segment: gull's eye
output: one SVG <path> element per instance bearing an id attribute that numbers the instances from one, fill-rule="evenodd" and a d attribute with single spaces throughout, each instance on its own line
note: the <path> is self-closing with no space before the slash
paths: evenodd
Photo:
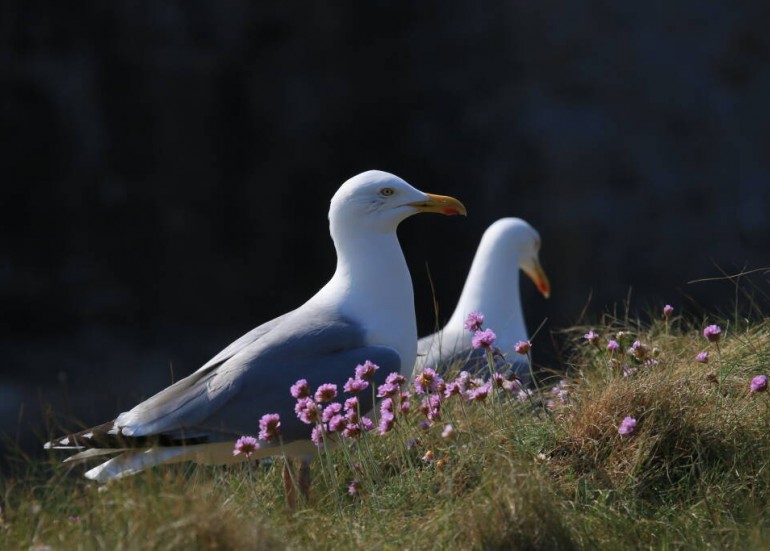
<path id="1" fill-rule="evenodd" d="M 392 196 L 395 192 L 393 188 L 387 187 L 382 189 L 381 189 L 379 193 L 383 196 L 386 197 Z"/>

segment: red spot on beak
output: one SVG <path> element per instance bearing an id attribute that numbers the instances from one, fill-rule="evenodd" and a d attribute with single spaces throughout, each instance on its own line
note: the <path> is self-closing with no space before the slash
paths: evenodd
<path id="1" fill-rule="evenodd" d="M 461 213 L 460 212 L 457 208 L 453 207 L 448 207 L 443 210 L 443 214 L 448 215 L 458 215 Z"/>

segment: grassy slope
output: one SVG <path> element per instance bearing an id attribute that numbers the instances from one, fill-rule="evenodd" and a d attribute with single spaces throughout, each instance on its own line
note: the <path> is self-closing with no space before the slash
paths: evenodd
<path id="1" fill-rule="evenodd" d="M 548 411 L 504 394 L 483 403 L 446 402 L 442 422 L 425 431 L 416 426 L 421 414 L 415 409 L 410 419 L 384 438 L 370 434 L 366 445 L 333 452 L 329 462 L 314 462 L 312 500 L 291 513 L 284 504 L 280 462 L 255 468 L 244 465 L 230 469 L 169 466 L 99 488 L 60 466 L 30 465 L 17 478 L 0 481 L 3 509 L 0 549 L 22 549 L 45 544 L 54 549 L 329 549 L 337 547 L 387 549 L 457 548 L 495 549 L 770 548 L 770 432 L 770 394 L 749 394 L 750 378 L 770 370 L 770 322 L 765 321 L 728 326 L 718 350 L 701 336 L 700 329 L 675 319 L 669 327 L 659 321 L 648 327 L 612 320 L 593 327 L 601 336 L 601 347 L 593 348 L 581 338 L 587 327 L 569 330 L 570 363 L 564 403 L 546 389 L 544 395 L 555 402 Z M 638 338 L 660 364 L 646 367 L 626 355 L 614 366 L 603 344 L 620 330 L 627 332 L 625 346 Z M 639 422 L 632 436 L 620 437 L 617 429 L 624 416 L 634 416 Z M 362 480 L 362 495 L 352 499 L 345 490 L 352 477 Z M 456 427 L 455 439 L 444 441 L 440 435 L 447 421 Z M 712 355 L 707 365 L 693 361 L 696 353 L 708 349 Z M 639 369 L 633 376 L 622 376 L 623 361 Z M 432 462 L 421 461 L 427 449 L 435 454 Z"/>

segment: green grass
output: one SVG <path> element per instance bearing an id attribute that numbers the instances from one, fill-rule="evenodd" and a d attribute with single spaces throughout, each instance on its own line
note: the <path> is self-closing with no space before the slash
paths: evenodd
<path id="1" fill-rule="evenodd" d="M 502 393 L 481 403 L 445 402 L 442 421 L 425 431 L 416 425 L 422 418 L 415 399 L 411 417 L 386 436 L 367 435 L 366 444 L 333 451 L 328 461 L 314 461 L 311 499 L 293 511 L 286 508 L 281 477 L 283 459 L 255 467 L 208 468 L 189 466 L 166 466 L 100 487 L 81 478 L 82 470 L 51 463 L 24 465 L 13 478 L 0 480 L 3 514 L 0 529 L 0 549 L 25 549 L 46 545 L 55 550 L 126 549 L 506 549 L 770 549 L 770 394 L 749 394 L 751 377 L 770 371 L 770 322 L 765 318 L 755 322 L 740 321 L 721 324 L 725 335 L 718 347 L 707 343 L 700 332 L 705 324 L 678 319 L 648 324 L 607 318 L 597 325 L 566 330 L 566 402 L 549 393 L 555 380 L 545 386 L 544 398 L 556 401 L 549 409 Z M 614 366 L 603 345 L 619 331 L 625 331 L 624 348 L 639 339 L 659 365 L 646 367 L 626 355 Z M 639 422 L 632 436 L 620 437 L 617 429 L 624 416 L 634 416 Z M 592 347 L 581 337 L 590 328 L 601 334 L 601 347 Z M 362 480 L 362 493 L 354 499 L 346 491 L 352 478 Z M 447 421 L 455 426 L 455 438 L 445 442 L 440 435 Z M 710 350 L 709 364 L 694 362 L 696 353 Z M 623 361 L 638 368 L 634 375 L 623 377 Z M 429 449 L 435 460 L 421 460 Z"/>

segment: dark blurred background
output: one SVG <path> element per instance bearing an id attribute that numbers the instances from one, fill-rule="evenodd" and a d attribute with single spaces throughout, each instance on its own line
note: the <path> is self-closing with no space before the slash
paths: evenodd
<path id="1" fill-rule="evenodd" d="M 681 313 L 704 316 L 728 305 L 735 293 L 730 281 L 688 284 L 690 280 L 770 266 L 770 2 L 626 2 L 596 1 L 372 2 L 317 3 L 159 0 L 73 3 L 0 0 L 0 355 L 0 432 L 34 451 L 46 434 L 42 418 L 49 408 L 66 427 L 102 422 L 194 369 L 243 332 L 302 303 L 330 278 L 336 260 L 327 230 L 327 202 L 344 179 L 372 167 L 393 172 L 425 191 L 455 195 L 468 206 L 468 219 L 421 216 L 405 221 L 399 233 L 413 276 L 421 335 L 436 324 L 427 269 L 434 279 L 441 320 L 452 312 L 481 233 L 495 219 L 516 214 L 530 221 L 543 235 L 542 261 L 552 280 L 553 298 L 544 302 L 529 281 L 521 281 L 530 330 L 548 320 L 535 342 L 541 364 L 560 369 L 551 333 L 622 303 L 631 291 L 631 309 L 656 311 L 668 301 Z M 759 272 L 755 285 L 767 292 L 768 276 Z"/>

